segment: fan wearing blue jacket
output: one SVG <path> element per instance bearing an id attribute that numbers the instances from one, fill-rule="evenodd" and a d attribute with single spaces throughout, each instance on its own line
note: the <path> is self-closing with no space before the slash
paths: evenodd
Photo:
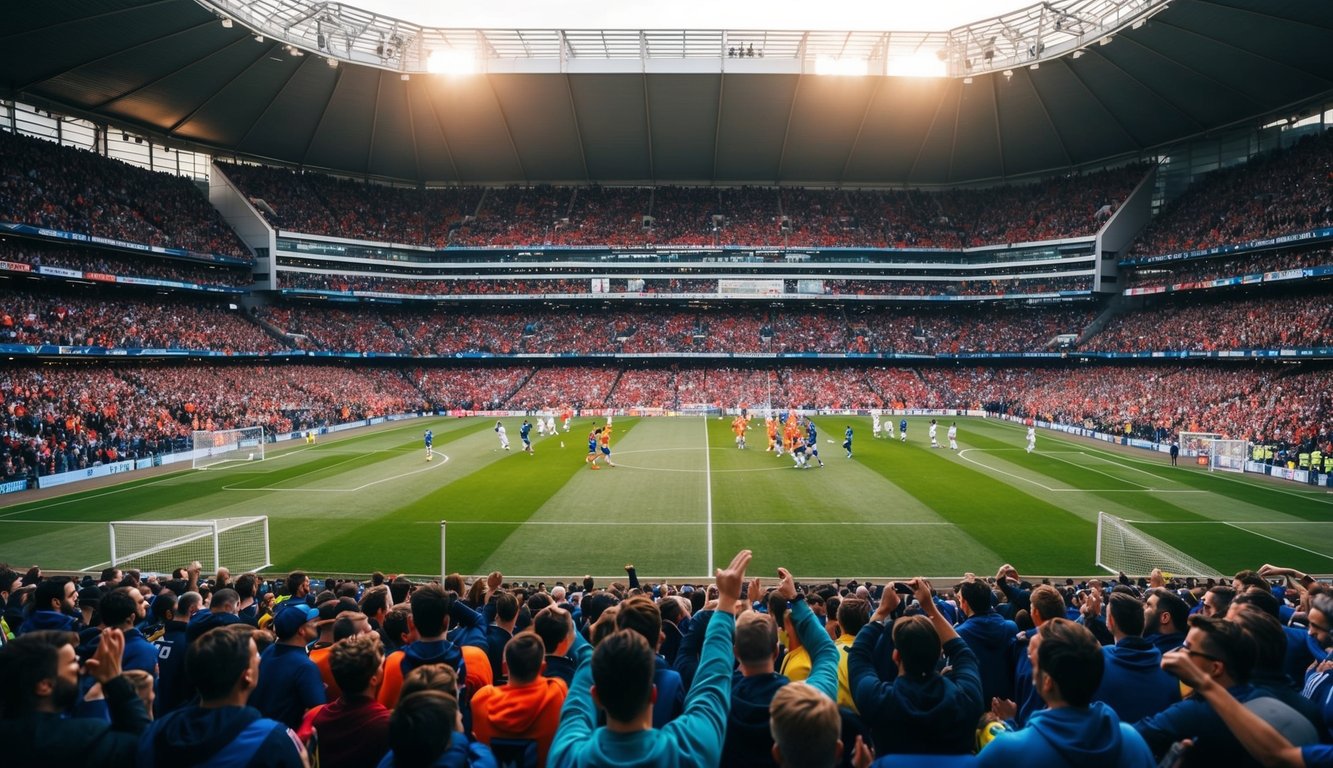
<path id="1" fill-rule="evenodd" d="M 983 700 L 988 703 L 994 698 L 1013 699 L 1013 676 L 1012 649 L 1015 637 L 1019 631 L 1016 623 L 998 614 L 993 608 L 994 597 L 989 584 L 979 578 L 962 582 L 958 589 L 960 607 L 967 619 L 957 627 L 957 633 L 977 657 L 982 684 Z"/>
<path id="2" fill-rule="evenodd" d="M 985 709 L 976 656 L 940 612 L 933 599 L 933 589 L 926 579 L 918 578 L 908 583 L 924 615 L 901 617 L 892 623 L 893 657 L 899 672 L 892 682 L 881 680 L 874 668 L 873 650 L 886 630 L 885 623 L 893 614 L 902 599 L 892 587 L 886 587 L 871 621 L 861 629 L 849 653 L 849 684 L 861 718 L 871 731 L 877 754 L 967 754 L 973 749 L 975 725 Z M 942 652 L 950 669 L 942 674 L 936 670 Z"/>
<path id="3" fill-rule="evenodd" d="M 301 768 L 307 764 L 304 749 L 294 734 L 283 723 L 263 717 L 257 709 L 245 705 L 260 677 L 260 657 L 248 626 L 241 624 L 209 630 L 189 645 L 186 661 L 187 673 L 199 691 L 200 703 L 175 710 L 154 723 L 141 737 L 136 764 L 141 768 L 172 768 L 189 765 L 233 766 L 237 768 Z"/>
<path id="4" fill-rule="evenodd" d="M 1032 714 L 1025 729 L 998 734 L 978 755 L 978 763 L 982 768 L 1021 765 L 1034 768 L 1074 766 L 1081 768 L 1153 768 L 1156 762 L 1144 739 L 1130 725 L 1122 723 L 1111 708 L 1092 699 L 1103 677 L 1104 663 L 1101 647 L 1088 629 L 1062 617 L 1044 622 L 1030 641 L 1027 650 L 1033 670 L 1033 684 L 1048 707 Z"/>
<path id="5" fill-rule="evenodd" d="M 1112 593 L 1109 598 L 1106 624 L 1116 643 L 1102 647 L 1105 664 L 1105 672 L 1094 698 L 1109 705 L 1125 723 L 1133 723 L 1164 710 L 1181 699 L 1180 687 L 1176 679 L 1160 668 L 1162 654 L 1148 641 L 1141 636 L 1144 626 L 1143 603 L 1130 594 Z"/>
<path id="6" fill-rule="evenodd" d="M 719 594 L 717 610 L 709 622 L 700 659 L 682 715 L 661 729 L 651 727 L 655 654 L 643 636 L 631 630 L 619 630 L 602 641 L 594 651 L 589 647 L 579 648 L 579 668 L 562 709 L 560 725 L 549 753 L 548 766 L 598 767 L 635 766 L 669 768 L 691 766 L 718 766 L 721 755 L 730 699 L 733 656 L 734 612 L 752 553 L 744 549 L 715 575 Z M 607 726 L 597 728 L 597 708 L 606 711 Z"/>

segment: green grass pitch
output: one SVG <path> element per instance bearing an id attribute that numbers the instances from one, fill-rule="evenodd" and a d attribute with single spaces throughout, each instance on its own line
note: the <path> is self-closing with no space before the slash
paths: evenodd
<path id="1" fill-rule="evenodd" d="M 647 578 L 702 578 L 741 547 L 755 550 L 754 573 L 771 573 L 781 565 L 804 577 L 958 576 L 965 572 L 990 573 L 1007 561 L 1025 575 L 1093 575 L 1096 516 L 1100 510 L 1139 523 L 1138 528 L 1226 573 L 1268 562 L 1323 574 L 1333 571 L 1333 497 L 1324 490 L 1183 466 L 1174 469 L 1158 454 L 1118 451 L 1039 430 L 1037 453 L 1023 451 L 1023 428 L 994 420 L 959 419 L 960 453 L 928 447 L 926 417 L 912 417 L 908 443 L 873 438 L 868 417 L 817 416 L 824 467 L 796 471 L 790 460 L 766 453 L 762 419 L 754 420 L 747 451 L 735 448 L 729 418 L 616 418 L 613 447 L 617 468 L 589 471 L 583 461 L 590 418 L 575 419 L 571 433 L 534 439 L 535 456 L 519 451 L 518 418 L 504 418 L 514 450 L 500 451 L 491 419 L 433 419 L 398 423 L 378 431 L 274 448 L 265 462 L 244 462 L 204 471 L 184 470 L 50 499 L 0 507 L 0 561 L 58 569 L 86 569 L 109 561 L 108 520 L 269 516 L 274 574 L 298 568 L 317 573 L 440 573 L 440 520 L 447 520 L 447 569 L 472 574 L 499 569 L 508 576 L 542 578 L 619 575 L 632 561 Z M 426 463 L 420 435 L 434 429 L 436 461 Z M 846 459 L 840 445 L 847 424 L 855 429 L 854 458 Z"/>

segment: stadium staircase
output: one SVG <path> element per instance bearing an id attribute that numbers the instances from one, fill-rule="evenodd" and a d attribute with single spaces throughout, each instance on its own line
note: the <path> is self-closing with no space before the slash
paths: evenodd
<path id="1" fill-rule="evenodd" d="M 1101 332 L 1113 318 L 1130 310 L 1130 298 L 1118 293 L 1108 303 L 1106 307 L 1089 325 L 1084 328 L 1075 343 L 1076 348 L 1081 346 Z"/>

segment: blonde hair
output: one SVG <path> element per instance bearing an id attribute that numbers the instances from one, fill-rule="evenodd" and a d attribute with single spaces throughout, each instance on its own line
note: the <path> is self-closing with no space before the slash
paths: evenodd
<path id="1" fill-rule="evenodd" d="M 778 748 L 782 764 L 807 768 L 831 768 L 838 763 L 840 755 L 838 748 L 841 730 L 841 717 L 836 703 L 814 687 L 802 682 L 793 682 L 782 687 L 774 696 L 770 705 L 770 731 Z"/>

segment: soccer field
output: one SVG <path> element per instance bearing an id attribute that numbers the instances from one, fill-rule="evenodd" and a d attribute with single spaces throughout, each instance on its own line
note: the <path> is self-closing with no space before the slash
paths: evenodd
<path id="1" fill-rule="evenodd" d="M 499 451 L 493 419 L 426 419 L 352 436 L 272 449 L 264 462 L 243 462 L 203 471 L 185 470 L 0 509 L 0 562 L 74 570 L 100 567 L 109 561 L 108 520 L 165 520 L 268 515 L 274 574 L 300 568 L 315 573 L 441 573 L 440 520 L 447 520 L 447 569 L 471 575 L 497 569 L 514 578 L 611 577 L 633 562 L 647 578 L 702 578 L 741 547 L 753 549 L 755 574 L 786 566 L 802 577 L 959 576 L 966 571 L 989 574 L 1006 561 L 1026 575 L 1092 575 L 1097 514 L 1102 510 L 1226 573 L 1271 562 L 1317 573 L 1333 573 L 1333 497 L 1324 490 L 1183 466 L 1173 469 L 1161 455 L 1116 450 L 1039 431 L 1037 453 L 1023 451 L 1024 428 L 1000 421 L 958 419 L 960 452 L 929 448 L 926 417 L 912 417 L 908 443 L 873 438 L 868 417 L 816 417 L 824 467 L 796 471 L 788 458 L 765 453 L 762 418 L 753 422 L 747 451 L 735 447 L 729 419 L 696 417 L 616 419 L 612 444 L 617 468 L 589 472 L 583 460 L 591 419 L 576 419 L 569 435 L 534 438 L 535 456 L 519 451 L 518 418 L 504 419 L 515 449 Z M 434 429 L 436 460 L 426 463 L 421 438 L 426 428 Z M 846 425 L 855 429 L 854 458 L 848 460 L 839 446 Z"/>

